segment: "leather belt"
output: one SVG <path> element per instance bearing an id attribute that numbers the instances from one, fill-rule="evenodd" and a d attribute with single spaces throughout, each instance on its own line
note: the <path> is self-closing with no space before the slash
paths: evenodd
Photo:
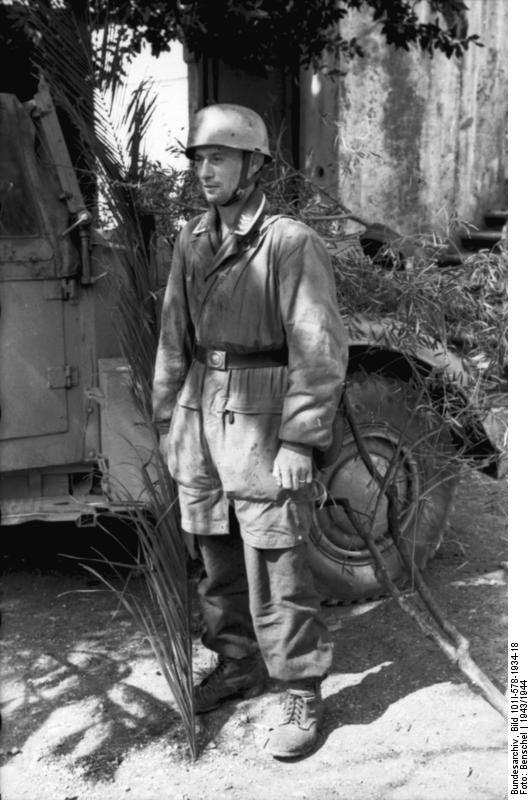
<path id="1" fill-rule="evenodd" d="M 196 344 L 194 354 L 195 359 L 213 369 L 225 371 L 231 369 L 241 369 L 284 366 L 288 364 L 288 354 L 287 349 L 261 351 L 257 351 L 241 354 L 219 349 L 207 348 Z"/>

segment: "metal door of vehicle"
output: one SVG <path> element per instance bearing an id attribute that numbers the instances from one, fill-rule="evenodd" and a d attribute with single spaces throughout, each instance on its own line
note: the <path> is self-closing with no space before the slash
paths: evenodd
<path id="1" fill-rule="evenodd" d="M 67 229 L 69 216 L 53 167 L 53 161 L 40 140 L 28 110 L 13 95 L 0 95 L 0 408 L 0 470 L 18 470 L 76 462 L 83 457 L 83 398 L 79 377 L 87 359 L 82 350 L 90 347 L 90 337 L 83 328 L 83 310 L 86 299 L 74 279 L 78 268 L 76 252 L 68 238 L 61 235 Z"/>

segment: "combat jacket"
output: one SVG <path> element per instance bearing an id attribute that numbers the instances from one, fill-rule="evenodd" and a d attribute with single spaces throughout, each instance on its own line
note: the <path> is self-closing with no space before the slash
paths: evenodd
<path id="1" fill-rule="evenodd" d="M 321 238 L 304 223 L 285 216 L 269 216 L 264 194 L 257 188 L 247 202 L 232 233 L 220 243 L 217 231 L 217 212 L 214 208 L 187 223 L 176 242 L 162 310 L 161 329 L 153 382 L 153 419 L 162 431 L 168 426 L 176 404 L 200 410 L 201 393 L 206 367 L 193 358 L 195 344 L 241 354 L 288 348 L 288 366 L 236 369 L 232 370 L 225 395 L 220 398 L 218 410 L 244 414 L 281 413 L 279 439 L 324 450 L 330 443 L 331 427 L 345 374 L 347 358 L 346 332 L 338 310 L 333 273 L 328 252 Z"/>

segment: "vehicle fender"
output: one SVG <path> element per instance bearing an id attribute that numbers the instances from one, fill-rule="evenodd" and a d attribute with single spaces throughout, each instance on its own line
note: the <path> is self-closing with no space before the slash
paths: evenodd
<path id="1" fill-rule="evenodd" d="M 470 397 L 470 390 L 474 382 L 474 376 L 461 358 L 441 343 L 422 335 L 412 337 L 398 320 L 384 318 L 375 320 L 363 315 L 350 315 L 345 320 L 348 336 L 349 354 L 348 373 L 359 369 L 369 372 L 380 372 L 408 381 L 414 378 L 419 379 L 424 383 L 434 407 L 447 421 L 456 450 L 467 461 L 491 477 L 500 478 L 506 474 L 505 436 L 504 426 L 492 410 L 483 411 L 474 405 Z"/>

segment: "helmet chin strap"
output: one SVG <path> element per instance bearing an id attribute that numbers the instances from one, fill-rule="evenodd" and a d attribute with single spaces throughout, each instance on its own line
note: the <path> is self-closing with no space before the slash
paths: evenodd
<path id="1" fill-rule="evenodd" d="M 243 155 L 240 175 L 237 187 L 236 188 L 230 197 L 226 202 L 217 204 L 223 207 L 227 207 L 236 203 L 240 200 L 244 193 L 244 190 L 256 180 L 255 176 L 249 177 L 248 174 L 250 164 L 251 152 L 247 151 L 243 151 Z"/>

